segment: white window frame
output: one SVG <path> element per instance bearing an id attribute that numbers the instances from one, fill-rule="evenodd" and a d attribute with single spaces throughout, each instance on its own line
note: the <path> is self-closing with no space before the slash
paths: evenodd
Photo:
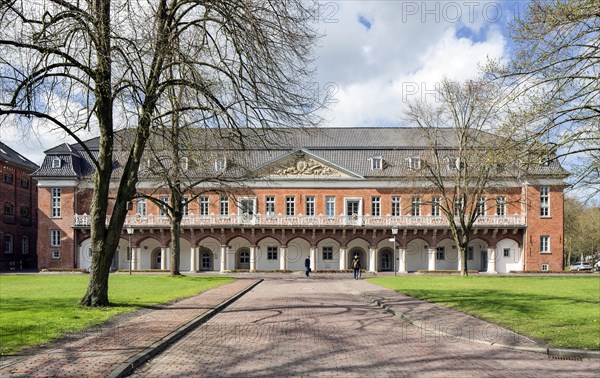
<path id="1" fill-rule="evenodd" d="M 182 199 L 181 206 L 182 204 L 182 215 L 185 216 L 189 216 L 189 204 L 188 200 L 186 196 L 185 195 Z"/>
<path id="2" fill-rule="evenodd" d="M 402 215 L 401 210 L 401 197 L 399 196 L 392 196 L 391 199 L 391 215 L 394 216 L 398 217 Z"/>
<path id="3" fill-rule="evenodd" d="M 210 206 L 209 197 L 207 196 L 200 196 L 199 199 L 199 215 L 202 216 L 207 216 L 210 214 L 209 210 Z"/>
<path id="4" fill-rule="evenodd" d="M 53 169 L 57 169 L 61 168 L 62 164 L 62 160 L 58 157 L 53 157 L 52 159 L 51 166 Z"/>
<path id="5" fill-rule="evenodd" d="M 460 197 L 462 198 L 455 198 L 454 203 L 454 215 L 455 217 L 460 216 L 460 212 L 464 210 L 465 203 L 464 198 Z"/>
<path id="6" fill-rule="evenodd" d="M 185 171 L 186 170 L 188 170 L 189 166 L 189 158 L 187 157 L 181 157 L 180 162 L 180 168 Z"/>
<path id="7" fill-rule="evenodd" d="M 136 207 L 136 215 L 141 216 L 147 216 L 147 203 L 145 198 L 140 198 L 137 200 Z"/>
<path id="8" fill-rule="evenodd" d="M 60 259 L 60 251 L 58 250 L 53 250 L 52 253 L 52 259 L 56 259 L 54 260 Z"/>
<path id="9" fill-rule="evenodd" d="M 269 217 L 271 217 L 275 216 L 275 196 L 266 196 L 265 199 L 265 215 Z"/>
<path id="10" fill-rule="evenodd" d="M 61 240 L 62 236 L 61 234 L 61 230 L 53 229 L 54 230 L 50 230 L 50 247 L 60 247 L 61 245 Z"/>
<path id="11" fill-rule="evenodd" d="M 510 258 L 511 253 L 511 249 L 509 248 L 504 248 L 503 251 L 503 257 L 508 258 Z"/>
<path id="12" fill-rule="evenodd" d="M 30 251 L 29 252 L 30 243 L 29 236 L 25 235 L 22 236 L 21 245 L 21 254 L 24 255 L 28 255 Z"/>
<path id="13" fill-rule="evenodd" d="M 476 212 L 477 216 L 485 216 L 486 214 L 486 197 L 480 197 L 478 201 L 477 206 Z"/>
<path id="14" fill-rule="evenodd" d="M 306 196 L 306 216 L 315 216 L 316 210 L 316 197 L 314 196 Z"/>
<path id="15" fill-rule="evenodd" d="M 411 216 L 421 216 L 421 206 L 422 204 L 421 197 L 417 196 L 415 196 L 411 198 Z"/>
<path id="16" fill-rule="evenodd" d="M 51 217 L 54 218 L 60 218 L 61 216 L 61 188 L 51 188 Z"/>
<path id="17" fill-rule="evenodd" d="M 4 252 L 7 254 L 12 254 L 14 249 L 14 238 L 12 234 L 8 233 L 4 235 Z"/>
<path id="18" fill-rule="evenodd" d="M 496 216 L 506 216 L 506 196 L 498 196 L 496 199 Z"/>
<path id="19" fill-rule="evenodd" d="M 296 214 L 296 200 L 295 196 L 286 196 L 285 199 L 285 205 L 286 203 L 285 212 L 286 216 L 295 216 Z"/>
<path id="20" fill-rule="evenodd" d="M 441 246 L 443 247 L 437 247 L 436 250 L 436 260 L 439 261 L 444 261 L 445 259 L 445 247 Z"/>
<path id="21" fill-rule="evenodd" d="M 413 170 L 417 170 L 421 168 L 421 159 L 417 157 L 410 157 L 406 159 L 406 165 L 408 169 Z"/>
<path id="22" fill-rule="evenodd" d="M 438 196 L 434 196 L 436 197 L 432 197 L 431 206 L 431 216 L 434 216 L 439 217 L 441 213 L 440 206 L 441 208 L 441 198 Z"/>
<path id="23" fill-rule="evenodd" d="M 227 158 L 223 157 L 218 159 L 215 161 L 215 171 L 219 173 L 220 173 L 224 172 L 227 168 Z"/>
<path id="24" fill-rule="evenodd" d="M 549 271 L 549 264 L 541 264 L 541 271 Z"/>
<path id="25" fill-rule="evenodd" d="M 371 215 L 375 217 L 380 217 L 381 215 L 381 197 L 379 196 L 372 196 L 371 199 Z"/>
<path id="26" fill-rule="evenodd" d="M 375 156 L 373 156 L 370 158 L 371 166 L 371 170 L 382 170 L 383 168 L 383 157 L 379 155 Z"/>
<path id="27" fill-rule="evenodd" d="M 257 211 L 257 201 L 256 197 L 240 197 L 237 204 L 238 206 L 238 215 L 244 215 L 244 207 L 242 203 L 247 201 L 252 203 L 252 208 L 251 206 L 250 212 L 247 213 L 250 215 L 255 215 Z"/>
<path id="28" fill-rule="evenodd" d="M 550 188 L 546 186 L 544 186 L 540 188 L 540 216 L 543 217 L 550 217 Z"/>
<path id="29" fill-rule="evenodd" d="M 335 196 L 326 196 L 325 199 L 325 204 L 326 206 L 325 211 L 325 215 L 329 217 L 333 217 L 336 215 L 335 204 L 336 200 Z"/>
<path id="30" fill-rule="evenodd" d="M 221 196 L 219 200 L 219 214 L 222 216 L 228 216 L 230 211 L 229 208 L 229 197 L 225 196 Z"/>
<path id="31" fill-rule="evenodd" d="M 161 217 L 164 217 L 168 216 L 168 211 L 166 206 L 169 202 L 169 197 L 161 197 L 160 196 L 159 201 L 165 205 L 159 205 L 159 213 Z"/>
<path id="32" fill-rule="evenodd" d="M 550 253 L 550 236 L 546 235 L 542 235 L 541 237 L 540 235 L 540 253 Z"/>

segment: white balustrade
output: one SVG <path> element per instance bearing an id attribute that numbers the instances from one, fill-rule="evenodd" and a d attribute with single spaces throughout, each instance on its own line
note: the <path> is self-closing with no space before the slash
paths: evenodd
<path id="1" fill-rule="evenodd" d="M 449 226 L 446 217 L 432 216 L 382 216 L 378 217 L 368 216 L 325 216 L 321 215 L 315 216 L 298 216 L 247 214 L 221 215 L 193 215 L 183 216 L 182 225 L 204 227 L 221 226 L 296 227 L 300 226 L 315 227 L 339 226 L 358 227 L 389 227 L 393 226 L 408 227 L 439 227 Z M 475 227 L 496 226 L 526 226 L 526 219 L 524 215 L 514 215 L 512 216 L 489 216 L 479 217 L 475 223 Z M 153 215 L 142 216 L 134 215 L 127 215 L 124 226 L 169 226 L 170 222 L 169 218 L 165 216 Z M 87 214 L 75 214 L 74 219 L 74 227 L 89 227 L 91 223 L 91 217 Z M 110 217 L 106 218 L 107 225 Z"/>

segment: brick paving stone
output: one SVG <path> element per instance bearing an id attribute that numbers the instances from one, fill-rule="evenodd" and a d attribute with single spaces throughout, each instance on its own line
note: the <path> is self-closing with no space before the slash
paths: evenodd
<path id="1" fill-rule="evenodd" d="M 48 377 L 52 376 L 65 377 L 91 377 L 106 376 L 129 358 L 142 351 L 184 325 L 255 283 L 257 279 L 239 279 L 230 284 L 211 289 L 196 296 L 178 301 L 170 305 L 158 308 L 130 318 L 114 326 L 83 331 L 75 341 L 65 343 L 56 348 L 41 351 L 29 357 L 13 359 L 11 363 L 3 364 L 0 370 L 0 377 L 20 376 L 35 377 Z"/>
<path id="2" fill-rule="evenodd" d="M 463 377 L 467 376 L 496 377 L 515 376 L 522 377 L 559 376 L 580 377 L 597 376 L 600 360 L 586 359 L 582 361 L 552 359 L 542 354 L 519 351 L 471 342 L 435 332 L 424 331 L 370 303 L 358 293 L 357 289 L 367 292 L 376 290 L 351 279 L 317 277 L 308 279 L 290 275 L 286 277 L 269 277 L 233 304 L 134 372 L 135 377 L 174 377 L 189 376 L 212 377 L 292 377 L 390 377 L 413 376 L 436 377 Z M 436 313 L 443 317 L 452 313 Z"/>

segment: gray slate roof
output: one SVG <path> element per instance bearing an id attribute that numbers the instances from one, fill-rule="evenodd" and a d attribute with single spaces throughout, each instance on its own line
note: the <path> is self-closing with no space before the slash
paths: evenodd
<path id="1" fill-rule="evenodd" d="M 35 163 L 24 157 L 14 150 L 9 147 L 4 143 L 0 142 L 0 160 L 29 170 L 35 170 L 39 167 Z"/>
<path id="2" fill-rule="evenodd" d="M 421 156 L 429 147 L 429 141 L 425 129 L 406 127 L 363 127 L 361 128 L 330 128 L 306 129 L 298 128 L 280 129 L 276 132 L 259 130 L 250 131 L 244 136 L 245 150 L 230 149 L 228 161 L 256 170 L 301 149 L 305 150 L 322 159 L 365 178 L 387 178 L 402 177 L 410 173 L 405 163 L 407 158 Z M 39 170 L 33 174 L 38 177 L 48 177 L 81 178 L 92 175 L 94 166 L 82 147 L 76 144 L 70 145 L 62 144 L 46 151 L 47 156 Z M 439 129 L 438 134 L 438 148 L 451 150 L 458 145 L 452 129 Z M 529 173 L 536 175 L 563 176 L 567 174 L 557 161 L 553 161 L 547 166 L 539 166 Z M 227 149 L 227 139 L 219 138 L 216 143 L 224 144 L 212 151 L 204 151 L 202 155 L 206 161 L 213 161 Z M 371 170 L 369 157 L 381 155 L 385 161 L 384 170 Z M 115 176 L 119 175 L 127 155 L 123 153 L 115 153 Z M 213 173 L 211 168 L 196 172 L 192 161 L 188 174 L 202 176 Z M 98 148 L 98 137 L 84 142 L 96 156 Z M 54 156 L 60 157 L 63 163 L 60 169 L 52 168 L 51 161 Z M 198 138 L 197 145 L 201 145 L 208 137 L 201 133 Z M 127 140 L 126 131 L 120 131 L 120 136 L 114 139 Z M 490 134 L 483 134 L 481 138 L 497 138 Z M 123 142 L 126 147 L 131 143 Z M 236 164 L 228 164 L 229 168 Z"/>

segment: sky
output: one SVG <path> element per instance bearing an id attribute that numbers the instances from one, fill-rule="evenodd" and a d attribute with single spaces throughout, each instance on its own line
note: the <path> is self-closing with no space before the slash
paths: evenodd
<path id="1" fill-rule="evenodd" d="M 511 43 L 507 36 L 507 23 L 521 15 L 528 1 L 513 0 L 471 1 L 392 0 L 384 1 L 322 0 L 313 3 L 314 22 L 322 36 L 315 50 L 316 64 L 315 95 L 322 99 L 326 94 L 332 97 L 324 114 L 325 126 L 399 126 L 403 124 L 403 112 L 407 103 L 415 99 L 427 99 L 443 77 L 462 81 L 477 76 L 486 59 L 508 59 L 511 53 Z M 62 132 L 48 129 L 44 123 L 36 122 L 35 131 L 26 131 L 3 123 L 0 129 L 0 140 L 37 164 L 43 161 L 43 151 L 69 140 Z"/>

